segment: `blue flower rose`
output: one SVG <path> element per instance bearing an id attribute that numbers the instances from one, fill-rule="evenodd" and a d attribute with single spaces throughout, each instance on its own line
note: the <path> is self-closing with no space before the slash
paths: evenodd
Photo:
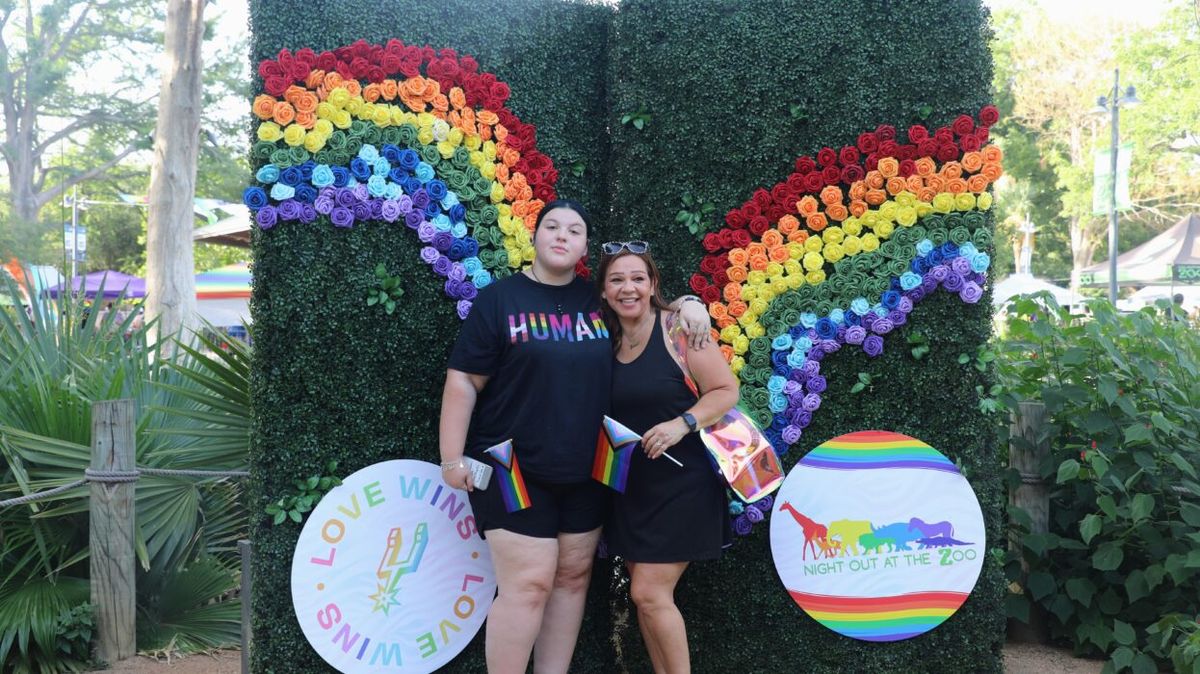
<path id="1" fill-rule="evenodd" d="M 780 393 L 773 393 L 769 395 L 768 406 L 771 412 L 775 413 L 784 412 L 787 408 L 787 398 Z"/>
<path id="2" fill-rule="evenodd" d="M 778 351 L 790 350 L 793 342 L 792 337 L 788 334 L 784 334 L 775 338 L 772 342 L 772 349 Z"/>
<path id="3" fill-rule="evenodd" d="M 258 170 L 255 177 L 258 182 L 266 184 L 274 183 L 279 180 L 280 174 L 280 170 L 275 164 L 266 164 Z"/>
<path id="4" fill-rule="evenodd" d="M 270 191 L 270 197 L 276 201 L 281 201 L 292 198 L 295 194 L 295 187 L 279 182 L 273 185 Z"/>
<path id="5" fill-rule="evenodd" d="M 909 271 L 902 274 L 899 278 L 901 288 L 906 291 L 914 288 L 920 285 L 922 280 L 920 274 Z"/>
<path id="6" fill-rule="evenodd" d="M 371 163 L 372 169 L 374 175 L 386 176 L 390 172 L 391 167 L 388 161 L 381 157 Z"/>
<path id="7" fill-rule="evenodd" d="M 295 199 L 300 202 L 311 204 L 314 202 L 318 194 L 316 189 L 310 185 L 303 183 L 295 187 Z"/>
<path id="8" fill-rule="evenodd" d="M 314 167 L 311 178 L 311 182 L 314 187 L 321 188 L 333 185 L 335 180 L 335 175 L 328 165 L 320 164 Z"/>
<path id="9" fill-rule="evenodd" d="M 898 306 L 901 294 L 893 290 L 888 290 L 883 293 L 881 297 L 881 305 L 889 310 L 894 309 Z"/>
<path id="10" fill-rule="evenodd" d="M 845 312 L 840 308 L 836 308 L 830 311 L 829 317 L 835 324 L 842 325 L 845 321 Z"/>
<path id="11" fill-rule="evenodd" d="M 970 262 L 971 270 L 976 273 L 983 273 L 990 267 L 990 257 L 985 253 L 977 253 L 970 258 Z"/>
<path id="12" fill-rule="evenodd" d="M 800 316 L 800 322 L 803 327 L 810 329 L 816 326 L 817 320 L 817 316 L 811 312 L 803 312 Z"/>
<path id="13" fill-rule="evenodd" d="M 851 301 L 850 309 L 852 312 L 861 316 L 866 314 L 870 309 L 870 304 L 864 297 L 858 297 Z"/>
<path id="14" fill-rule="evenodd" d="M 397 164 L 400 162 L 401 150 L 399 147 L 393 144 L 384 144 L 380 149 L 380 155 L 392 164 Z"/>
<path id="15" fill-rule="evenodd" d="M 411 149 L 405 149 L 400 152 L 399 161 L 399 165 L 405 170 L 410 172 L 414 171 L 421 162 L 419 154 L 415 151 Z"/>
<path id="16" fill-rule="evenodd" d="M 413 171 L 414 176 L 422 183 L 427 183 L 435 178 L 435 169 L 429 164 L 424 162 L 420 162 Z"/>
<path id="17" fill-rule="evenodd" d="M 386 182 L 384 177 L 380 175 L 371 175 L 367 182 L 368 193 L 373 197 L 380 198 L 384 196 L 386 191 Z"/>
<path id="18" fill-rule="evenodd" d="M 481 289 L 490 284 L 493 280 L 491 274 L 486 270 L 482 270 L 472 276 L 472 282 L 476 288 Z"/>
<path id="19" fill-rule="evenodd" d="M 268 202 L 268 197 L 265 191 L 259 187 L 254 186 L 246 188 L 243 192 L 243 203 L 252 210 L 257 210 L 266 206 Z"/>
<path id="20" fill-rule="evenodd" d="M 814 327 L 819 337 L 822 339 L 830 340 L 835 338 L 837 334 L 837 325 L 827 317 L 819 319 Z"/>
<path id="21" fill-rule="evenodd" d="M 452 221 L 457 222 L 462 222 L 465 218 L 467 208 L 460 203 L 456 203 L 448 208 L 449 215 Z"/>
<path id="22" fill-rule="evenodd" d="M 447 196 L 448 190 L 447 186 L 443 181 L 435 179 L 427 181 L 426 188 L 431 200 L 439 202 Z"/>
<path id="23" fill-rule="evenodd" d="M 350 179 L 350 173 L 344 166 L 335 166 L 331 168 L 334 177 L 333 186 L 339 188 L 346 187 Z"/>
<path id="24" fill-rule="evenodd" d="M 373 163 L 380 156 L 378 150 L 374 145 L 368 144 L 363 144 L 359 150 L 357 156 L 369 164 Z"/>
<path id="25" fill-rule="evenodd" d="M 922 257 L 930 254 L 930 252 L 934 249 L 934 245 L 932 241 L 928 239 L 923 239 L 916 244 L 916 252 Z"/>

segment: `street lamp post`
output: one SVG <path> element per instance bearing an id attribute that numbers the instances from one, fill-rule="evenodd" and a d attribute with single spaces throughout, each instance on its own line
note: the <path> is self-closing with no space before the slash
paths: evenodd
<path id="1" fill-rule="evenodd" d="M 1119 112 L 1122 105 L 1132 107 L 1140 102 L 1132 85 L 1122 94 L 1119 83 L 1119 67 L 1114 72 L 1114 85 L 1108 96 L 1100 96 L 1097 102 L 1099 110 L 1104 111 L 1111 109 L 1110 206 L 1109 245 L 1109 292 L 1111 304 L 1116 305 L 1118 292 L 1117 272 L 1118 240 L 1117 180 L 1119 142 Z"/>

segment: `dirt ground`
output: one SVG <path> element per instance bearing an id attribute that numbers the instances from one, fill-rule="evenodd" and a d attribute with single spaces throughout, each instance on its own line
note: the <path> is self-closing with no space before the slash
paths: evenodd
<path id="1" fill-rule="evenodd" d="M 1004 667 L 1007 674 L 1098 674 L 1104 664 L 1100 661 L 1074 658 L 1069 650 L 1037 645 L 1008 643 L 1004 649 Z M 120 674 L 240 674 L 240 651 L 229 650 L 180 658 L 156 660 L 142 655 L 122 662 L 108 671 Z"/>

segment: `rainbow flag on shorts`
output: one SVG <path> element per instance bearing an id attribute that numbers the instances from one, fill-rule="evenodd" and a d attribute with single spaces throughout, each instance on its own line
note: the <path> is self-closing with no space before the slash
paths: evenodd
<path id="1" fill-rule="evenodd" d="M 496 470 L 496 476 L 506 508 L 507 512 L 511 513 L 530 507 L 531 501 L 517 461 L 511 439 L 484 450 L 504 470 Z"/>
<path id="2" fill-rule="evenodd" d="M 642 437 L 609 417 L 605 415 L 597 443 L 592 475 L 594 479 L 621 493 L 625 491 L 633 450 Z"/>

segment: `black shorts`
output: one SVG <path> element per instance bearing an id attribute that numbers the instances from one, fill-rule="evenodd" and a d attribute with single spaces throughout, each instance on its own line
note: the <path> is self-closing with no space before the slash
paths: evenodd
<path id="1" fill-rule="evenodd" d="M 495 475 L 486 490 L 475 489 L 468 494 L 480 536 L 486 539 L 486 530 L 500 529 L 536 538 L 557 538 L 559 533 L 585 533 L 601 527 L 609 513 L 612 489 L 594 480 L 566 484 L 541 482 L 528 476 L 523 477 L 530 500 L 530 507 L 508 514 Z"/>

